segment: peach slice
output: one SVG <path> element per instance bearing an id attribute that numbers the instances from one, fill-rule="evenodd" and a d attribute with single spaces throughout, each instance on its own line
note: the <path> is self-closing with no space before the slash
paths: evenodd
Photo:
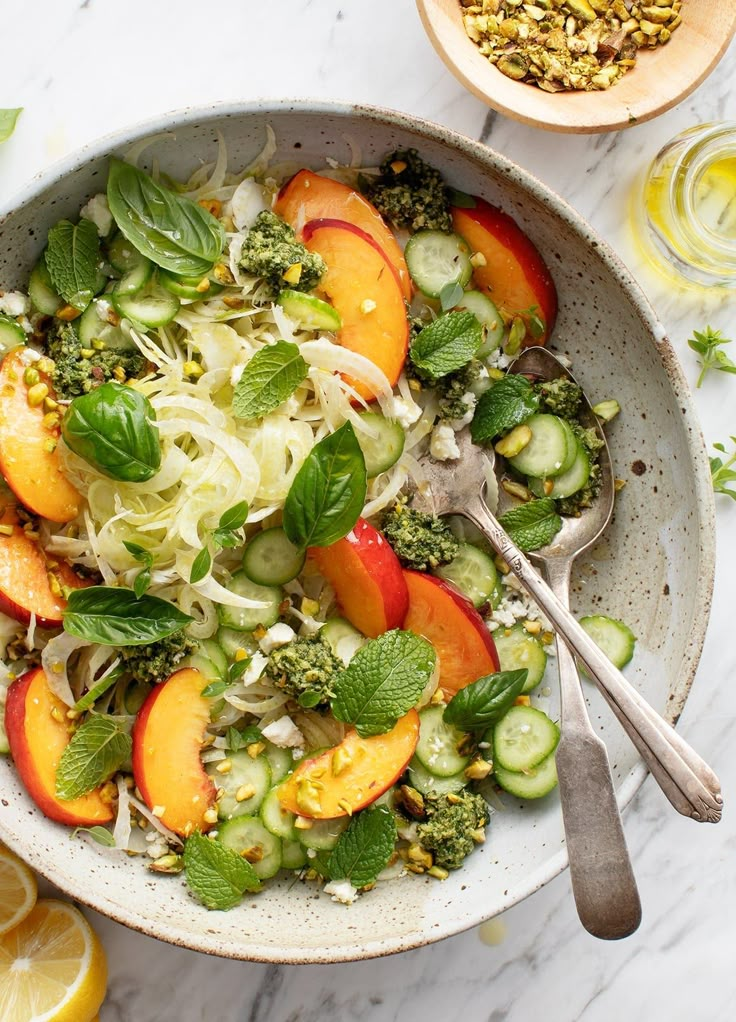
<path id="1" fill-rule="evenodd" d="M 68 707 L 50 690 L 45 673 L 41 668 L 35 668 L 14 681 L 8 689 L 5 713 L 5 727 L 12 757 L 28 793 L 47 818 L 73 826 L 89 826 L 108 823 L 114 816 L 110 805 L 101 799 L 99 788 L 71 801 L 56 798 L 56 774 L 61 757 L 70 740 L 66 714 Z"/>
<path id="2" fill-rule="evenodd" d="M 470 601 L 448 582 L 430 575 L 413 571 L 403 571 L 409 594 L 409 609 L 403 624 L 404 628 L 424 637 L 434 646 L 440 661 L 440 687 L 448 699 L 461 689 L 479 678 L 499 670 L 499 662 L 494 642 L 481 617 Z"/>
<path id="3" fill-rule="evenodd" d="M 415 750 L 419 735 L 419 716 L 413 708 L 397 722 L 393 729 L 384 734 L 361 738 L 356 731 L 350 731 L 341 743 L 319 755 L 304 760 L 282 784 L 278 790 L 282 807 L 294 813 L 314 819 L 331 819 L 352 814 L 375 801 L 398 779 L 406 768 Z"/>
<path id="4" fill-rule="evenodd" d="M 24 381 L 25 365 L 22 347 L 9 351 L 0 365 L 0 470 L 20 503 L 36 514 L 51 521 L 63 523 L 74 519 L 79 511 L 81 497 L 63 473 L 57 446 L 60 435 L 59 424 L 50 424 L 42 402 L 32 407 L 29 403 L 29 387 Z M 48 396 L 53 398 L 54 394 L 49 377 L 39 371 L 40 383 L 48 386 Z"/>
<path id="5" fill-rule="evenodd" d="M 373 639 L 389 629 L 401 627 L 408 608 L 408 591 L 401 566 L 392 548 L 380 533 L 361 517 L 353 529 L 346 537 L 327 547 L 314 547 L 310 549 L 310 555 L 321 573 L 335 589 L 337 600 L 345 617 L 363 634 Z"/>
<path id="6" fill-rule="evenodd" d="M 404 297 L 409 302 L 412 297 L 412 284 L 402 250 L 392 232 L 373 205 L 356 190 L 345 184 L 304 169 L 295 174 L 281 189 L 274 204 L 274 211 L 298 231 L 306 222 L 324 218 L 341 220 L 360 228 L 374 239 L 398 275 Z"/>
<path id="7" fill-rule="evenodd" d="M 403 293 L 396 271 L 373 238 L 362 229 L 344 221 L 329 219 L 311 220 L 303 230 L 303 242 L 309 250 L 320 254 L 328 266 L 319 287 L 340 314 L 343 325 L 337 336 L 341 345 L 366 357 L 382 370 L 392 387 L 396 384 L 407 355 L 409 339 L 409 327 Z M 353 381 L 353 385 L 361 396 L 370 401 L 375 397 L 367 387 Z"/>
<path id="8" fill-rule="evenodd" d="M 205 811 L 215 802 L 215 786 L 203 767 L 200 756 L 202 740 L 210 718 L 210 700 L 200 694 L 208 682 L 197 669 L 185 668 L 177 671 L 165 681 L 155 686 L 139 711 L 133 729 L 133 769 L 135 781 L 147 805 L 171 831 L 186 837 L 195 830 L 206 831 L 209 825 L 204 820 Z"/>
<path id="9" fill-rule="evenodd" d="M 529 238 L 509 215 L 478 197 L 474 197 L 475 208 L 453 207 L 452 212 L 454 230 L 464 238 L 474 253 L 480 253 L 485 261 L 484 265 L 475 267 L 473 277 L 477 287 L 487 293 L 501 311 L 511 315 L 522 314 L 536 305 L 536 313 L 544 323 L 545 329 L 541 337 L 534 337 L 528 329 L 524 344 L 545 344 L 553 328 L 557 312 L 557 296 L 554 283 L 542 256 Z"/>

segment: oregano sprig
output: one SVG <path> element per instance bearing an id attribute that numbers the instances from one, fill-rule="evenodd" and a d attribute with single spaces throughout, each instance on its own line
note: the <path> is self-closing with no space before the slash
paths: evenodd
<path id="1" fill-rule="evenodd" d="M 247 501 L 241 501 L 222 513 L 215 529 L 211 531 L 203 548 L 193 561 L 190 573 L 190 584 L 195 584 L 205 578 L 211 569 L 213 560 L 212 546 L 216 552 L 223 548 L 232 548 L 243 542 L 241 530 L 247 520 L 249 509 Z"/>

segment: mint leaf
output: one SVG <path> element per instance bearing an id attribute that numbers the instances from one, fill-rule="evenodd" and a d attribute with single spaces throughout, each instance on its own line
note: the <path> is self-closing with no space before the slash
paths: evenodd
<path id="1" fill-rule="evenodd" d="M 227 910 L 239 904 L 245 891 L 256 893 L 262 886 L 250 863 L 234 851 L 196 831 L 186 841 L 184 851 L 184 864 L 187 884 L 192 892 L 208 909 Z"/>
<path id="2" fill-rule="evenodd" d="M 235 388 L 233 399 L 233 411 L 236 416 L 246 419 L 261 417 L 272 411 L 288 399 L 307 376 L 308 367 L 296 344 L 280 340 L 259 350 L 247 364 Z"/>
<path id="3" fill-rule="evenodd" d="M 2 108 L 0 111 L 0 143 L 7 141 L 14 132 L 18 118 L 23 108 Z"/>
<path id="4" fill-rule="evenodd" d="M 562 527 L 562 520 L 556 510 L 555 501 L 551 498 L 541 498 L 521 505 L 508 511 L 499 517 L 499 522 L 512 540 L 523 551 L 531 551 L 549 544 Z"/>
<path id="5" fill-rule="evenodd" d="M 82 219 L 77 226 L 66 220 L 62 220 L 49 231 L 45 259 L 54 289 L 69 304 L 80 311 L 84 311 L 98 289 L 98 275 L 101 258 L 99 237 L 95 223 Z"/>
<path id="6" fill-rule="evenodd" d="M 71 635 L 104 645 L 129 646 L 150 644 L 175 632 L 186 626 L 193 619 L 168 601 L 146 594 L 138 599 L 132 590 L 118 587 L 92 586 L 71 591 L 63 617 L 64 630 Z"/>
<path id="7" fill-rule="evenodd" d="M 693 337 L 688 340 L 688 346 L 700 356 L 699 361 L 701 368 L 696 387 L 700 387 L 707 372 L 712 369 L 723 371 L 729 373 L 736 373 L 736 365 L 723 351 L 719 350 L 723 345 L 732 343 L 731 339 L 723 338 L 721 331 L 713 331 L 708 325 L 704 332 L 694 331 Z"/>
<path id="8" fill-rule="evenodd" d="M 524 687 L 528 674 L 526 669 L 499 672 L 482 677 L 462 688 L 454 695 L 444 710 L 443 718 L 446 722 L 464 730 L 484 729 L 504 715 Z"/>
<path id="9" fill-rule="evenodd" d="M 465 366 L 475 355 L 483 340 L 482 327 L 475 314 L 459 311 L 446 313 L 421 330 L 411 343 L 409 355 L 414 365 L 436 379 Z"/>
<path id="10" fill-rule="evenodd" d="M 113 834 L 103 826 L 96 825 L 89 828 L 85 827 L 77 827 L 72 831 L 71 836 L 73 838 L 79 833 L 87 833 L 97 843 L 106 847 L 115 848 L 115 840 Z"/>
<path id="11" fill-rule="evenodd" d="M 473 442 L 479 444 L 492 441 L 496 436 L 509 430 L 527 420 L 539 408 L 539 396 L 526 378 L 516 374 L 509 374 L 495 384 L 481 396 L 476 407 L 470 429 Z"/>
<path id="12" fill-rule="evenodd" d="M 189 582 L 193 585 L 202 580 L 209 573 L 212 563 L 212 557 L 208 548 L 204 547 L 196 557 L 193 562 L 191 568 Z"/>
<path id="13" fill-rule="evenodd" d="M 355 725 L 358 734 L 364 737 L 385 733 L 395 725 L 396 721 L 415 705 L 431 676 L 436 664 L 436 654 L 430 643 L 414 633 L 395 629 L 366 642 L 357 652 L 346 669 L 338 675 L 333 684 L 334 696 L 331 703 L 334 716 L 339 720 Z"/>
<path id="14" fill-rule="evenodd" d="M 129 758 L 132 750 L 132 739 L 112 718 L 96 714 L 85 722 L 73 735 L 61 756 L 56 774 L 56 797 L 65 800 L 73 800 L 91 791 L 110 778 Z"/>
<path id="15" fill-rule="evenodd" d="M 327 546 L 346 536 L 357 522 L 364 505 L 367 485 L 367 477 L 364 456 L 350 421 L 346 422 L 339 429 L 316 444 L 297 473 L 287 496 L 283 512 L 283 527 L 289 540 L 301 550 L 308 546 Z"/>
<path id="16" fill-rule="evenodd" d="M 340 836 L 326 864 L 330 878 L 334 880 L 346 879 L 356 888 L 361 888 L 373 883 L 388 863 L 394 851 L 397 837 L 396 823 L 392 812 L 385 806 L 377 806 L 363 811 L 354 817 L 347 828 Z"/>

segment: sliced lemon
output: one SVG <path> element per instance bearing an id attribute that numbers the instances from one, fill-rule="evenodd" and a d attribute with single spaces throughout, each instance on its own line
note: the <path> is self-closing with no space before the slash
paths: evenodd
<path id="1" fill-rule="evenodd" d="M 34 907 L 37 897 L 37 887 L 35 877 L 31 870 L 9 850 L 0 845 L 0 937 L 22 921 Z"/>
<path id="2" fill-rule="evenodd" d="M 96 1017 L 105 995 L 107 976 L 107 963 L 101 943 L 83 915 L 70 904 L 50 899 L 41 899 L 19 925 L 0 938 L 0 1019 L 4 1022 L 92 1022 Z"/>

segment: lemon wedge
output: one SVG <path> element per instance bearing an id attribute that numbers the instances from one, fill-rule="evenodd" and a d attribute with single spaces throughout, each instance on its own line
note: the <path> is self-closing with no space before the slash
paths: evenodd
<path id="1" fill-rule="evenodd" d="M 0 845 L 0 937 L 17 925 L 28 915 L 35 905 L 37 897 L 37 887 L 35 877 L 31 870 L 9 850 Z"/>

